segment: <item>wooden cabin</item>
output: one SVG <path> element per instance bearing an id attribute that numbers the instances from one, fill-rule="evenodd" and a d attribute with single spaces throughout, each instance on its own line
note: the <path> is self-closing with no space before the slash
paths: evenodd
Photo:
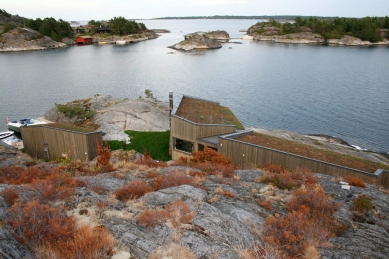
<path id="1" fill-rule="evenodd" d="M 181 156 L 186 157 L 191 157 L 191 151 L 202 151 L 206 145 L 207 146 L 216 150 L 218 149 L 218 137 L 224 134 L 233 133 L 239 130 L 244 130 L 243 126 L 228 107 L 222 106 L 217 102 L 197 98 L 184 95 L 176 109 L 172 111 L 171 118 L 171 126 L 170 149 L 173 160 L 178 160 Z"/>
<path id="2" fill-rule="evenodd" d="M 33 158 L 46 159 L 53 159 L 61 157 L 65 154 L 70 156 L 75 159 L 79 159 L 83 161 L 88 160 L 93 160 L 97 155 L 97 147 L 98 143 L 102 143 L 102 132 L 83 132 L 56 127 L 56 124 L 46 124 L 44 125 L 40 125 L 24 127 L 20 128 L 24 146 L 25 152 Z"/>
<path id="3" fill-rule="evenodd" d="M 97 28 L 96 29 L 96 33 L 101 33 L 99 34 L 106 33 L 110 33 L 111 31 L 109 27 L 99 27 Z"/>
<path id="4" fill-rule="evenodd" d="M 89 36 L 78 36 L 76 39 L 76 44 L 81 44 L 85 45 L 88 44 L 92 44 L 93 40 L 93 38 Z"/>

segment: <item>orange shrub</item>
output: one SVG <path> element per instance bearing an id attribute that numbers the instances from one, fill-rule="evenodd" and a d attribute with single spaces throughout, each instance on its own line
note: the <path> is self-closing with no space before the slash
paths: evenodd
<path id="1" fill-rule="evenodd" d="M 113 249 L 117 243 L 111 233 L 107 229 L 103 228 L 91 228 L 87 226 L 81 226 L 75 230 L 72 238 L 64 240 L 60 240 L 54 243 L 51 243 L 44 246 L 41 246 L 38 250 L 40 254 L 43 258 L 56 258 L 60 259 L 79 258 L 111 258 L 113 254 Z"/>
<path id="2" fill-rule="evenodd" d="M 170 218 L 174 227 L 180 226 L 178 225 L 182 223 L 187 224 L 191 222 L 193 218 L 193 214 L 189 209 L 189 207 L 185 202 L 178 200 L 166 206 L 165 205 L 165 209 L 170 216 Z"/>
<path id="3" fill-rule="evenodd" d="M 292 172 L 285 169 L 277 165 L 269 165 L 264 168 L 264 174 L 261 180 L 262 183 L 269 183 L 276 187 L 280 189 L 286 189 L 290 190 L 295 187 L 299 187 L 305 183 L 310 183 L 312 184 L 317 183 L 313 173 L 309 169 L 305 168 L 298 167 Z"/>
<path id="4" fill-rule="evenodd" d="M 269 200 L 263 200 L 265 201 L 260 201 L 259 204 L 261 207 L 269 211 L 273 210 L 272 209 L 272 202 Z"/>
<path id="5" fill-rule="evenodd" d="M 366 187 L 366 183 L 363 180 L 363 179 L 350 175 L 348 175 L 344 177 L 345 181 L 349 183 L 350 185 L 364 188 Z"/>
<path id="6" fill-rule="evenodd" d="M 224 177 L 233 177 L 235 168 L 231 160 L 231 158 L 227 158 L 222 154 L 206 146 L 205 146 L 203 151 L 196 151 L 192 152 L 193 157 L 190 160 L 190 164 L 194 167 L 202 170 L 207 172 L 211 174 L 215 174 L 219 172 L 223 174 Z"/>
<path id="7" fill-rule="evenodd" d="M 165 162 L 158 162 L 153 160 L 150 155 L 148 155 L 146 151 L 145 153 L 144 151 L 143 156 L 136 158 L 134 162 L 135 164 L 144 165 L 151 168 L 165 167 L 167 166 Z"/>
<path id="8" fill-rule="evenodd" d="M 30 245 L 36 245 L 39 243 L 43 243 L 47 242 L 51 243 L 62 239 L 71 237 L 75 228 L 75 222 L 74 218 L 68 217 L 66 211 L 63 209 L 52 208 L 47 205 L 42 205 L 36 200 L 29 202 L 23 207 L 20 205 L 15 205 L 9 210 L 8 210 L 6 222 L 13 230 L 18 240 Z"/>
<path id="9" fill-rule="evenodd" d="M 172 223 L 173 227 L 177 227 L 181 224 L 186 224 L 190 223 L 193 218 L 193 213 L 189 209 L 188 205 L 184 202 L 179 200 L 165 206 L 165 209 L 161 209 L 155 210 L 150 209 L 146 210 L 138 215 L 135 220 L 140 224 L 146 227 L 153 227 L 163 224 L 169 220 Z"/>
<path id="10" fill-rule="evenodd" d="M 153 186 L 153 190 L 156 191 L 176 186 L 185 185 L 197 186 L 196 182 L 194 177 L 186 175 L 186 173 L 182 171 L 172 171 L 167 173 L 163 176 L 160 176 L 154 179 Z"/>
<path id="11" fill-rule="evenodd" d="M 148 209 L 139 214 L 136 218 L 136 221 L 140 224 L 146 227 L 154 227 L 158 225 L 162 224 L 166 222 L 169 216 L 167 211 L 165 210 L 156 210 Z"/>
<path id="12" fill-rule="evenodd" d="M 66 200 L 70 198 L 73 194 L 74 192 L 74 188 L 64 186 L 56 185 L 53 181 L 46 179 L 36 179 L 38 180 L 33 180 L 33 181 L 29 187 L 30 189 L 35 190 L 35 194 L 39 195 L 38 197 L 34 197 L 40 200 L 45 199 L 51 201 L 62 200 Z"/>
<path id="13" fill-rule="evenodd" d="M 271 246 L 274 246 L 281 250 L 290 258 L 295 258 L 304 253 L 308 246 L 319 247 L 324 244 L 327 243 L 341 231 L 343 227 L 333 216 L 337 206 L 329 195 L 326 195 L 322 187 L 319 185 L 308 184 L 307 186 L 303 186 L 295 191 L 292 197 L 287 204 L 287 207 L 290 212 L 284 217 L 267 217 L 262 236 L 263 240 Z"/>
<path id="14" fill-rule="evenodd" d="M 113 193 L 116 197 L 118 199 L 122 201 L 126 201 L 130 199 L 135 199 L 140 197 L 151 191 L 151 189 L 148 185 L 146 181 L 134 181 L 114 191 Z"/>
<path id="15" fill-rule="evenodd" d="M 333 200 L 330 195 L 326 194 L 322 186 L 318 185 L 309 184 L 301 187 L 295 191 L 291 199 L 287 202 L 287 207 L 289 211 L 295 210 L 296 211 L 303 205 L 310 209 L 312 212 L 317 213 L 328 215 L 332 215 L 337 208 L 336 204 Z"/>
<path id="16" fill-rule="evenodd" d="M 52 208 L 46 205 L 39 204 L 37 200 L 27 203 L 24 207 L 20 205 L 15 205 L 8 211 L 5 223 L 9 225 L 13 230 L 18 241 L 21 242 L 34 250 L 39 258 L 56 258 L 60 259 L 77 258 L 110 258 L 112 255 L 112 251 L 116 243 L 113 237 L 106 228 L 90 228 L 86 226 L 76 227 L 76 220 L 72 217 L 68 217 L 65 209 Z"/>
<path id="17" fill-rule="evenodd" d="M 33 179 L 43 179 L 54 174 L 58 174 L 58 169 L 56 168 L 43 167 L 35 166 L 27 168 L 22 167 L 13 165 L 1 168 L 0 171 L 0 183 L 14 184 L 16 185 L 23 184 L 27 184 L 31 183 Z"/>
<path id="18" fill-rule="evenodd" d="M 105 142 L 105 145 L 103 145 L 99 142 L 97 142 L 97 151 L 98 155 L 96 161 L 96 170 L 100 172 L 109 172 L 113 170 L 113 167 L 111 163 L 110 162 L 110 158 L 111 154 L 109 150 L 109 147 L 107 142 Z"/>
<path id="19" fill-rule="evenodd" d="M 8 188 L 0 192 L 0 194 L 4 199 L 4 200 L 7 205 L 8 206 L 12 206 L 19 197 L 18 193 L 16 192 L 14 188 Z"/>
<path id="20" fill-rule="evenodd" d="M 223 191 L 221 194 L 226 197 L 233 198 L 235 197 L 231 191 Z"/>

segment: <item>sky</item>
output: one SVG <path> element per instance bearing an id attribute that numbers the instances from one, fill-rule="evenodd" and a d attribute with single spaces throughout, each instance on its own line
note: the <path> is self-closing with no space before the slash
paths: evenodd
<path id="1" fill-rule="evenodd" d="M 6 10 L 8 13 L 32 19 L 51 17 L 68 21 L 108 20 L 114 17 L 122 16 L 128 19 L 146 19 L 171 16 L 202 16 L 225 15 L 291 15 L 314 16 L 333 16 L 344 17 L 389 16 L 389 0 L 109 0 L 62 0 L 58 1 L 48 0 L 0 0 L 0 9 Z"/>

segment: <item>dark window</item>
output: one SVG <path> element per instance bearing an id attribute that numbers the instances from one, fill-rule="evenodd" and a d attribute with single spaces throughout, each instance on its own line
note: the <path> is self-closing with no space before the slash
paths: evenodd
<path id="1" fill-rule="evenodd" d="M 200 144 L 198 144 L 198 151 L 204 151 L 204 145 Z"/>
<path id="2" fill-rule="evenodd" d="M 186 141 L 181 139 L 175 139 L 175 149 L 178 150 L 190 153 L 193 151 L 193 142 Z"/>

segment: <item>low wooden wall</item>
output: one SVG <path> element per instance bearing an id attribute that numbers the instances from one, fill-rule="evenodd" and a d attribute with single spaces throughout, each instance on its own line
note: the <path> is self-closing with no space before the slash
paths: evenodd
<path id="1" fill-rule="evenodd" d="M 48 148 L 49 158 L 54 159 L 63 155 L 61 154 L 69 153 L 73 158 L 83 160 L 93 160 L 97 155 L 97 143 L 102 143 L 102 132 L 83 133 L 44 126 L 38 125 L 40 126 L 35 126 L 21 127 L 21 131 L 25 152 L 32 157 L 41 159 L 45 158 L 44 152 L 44 148 Z"/>
<path id="2" fill-rule="evenodd" d="M 361 178 L 366 182 L 389 188 L 389 172 L 380 169 L 375 172 L 371 173 L 366 172 L 334 164 L 297 155 L 248 143 L 235 140 L 233 137 L 239 136 L 236 134 L 224 137 L 219 137 L 218 142 L 218 151 L 227 157 L 231 157 L 233 164 L 240 167 L 255 166 L 264 166 L 270 164 L 276 164 L 284 167 L 290 170 L 293 170 L 297 167 L 305 167 L 317 173 L 340 177 L 347 175 L 352 175 Z"/>

